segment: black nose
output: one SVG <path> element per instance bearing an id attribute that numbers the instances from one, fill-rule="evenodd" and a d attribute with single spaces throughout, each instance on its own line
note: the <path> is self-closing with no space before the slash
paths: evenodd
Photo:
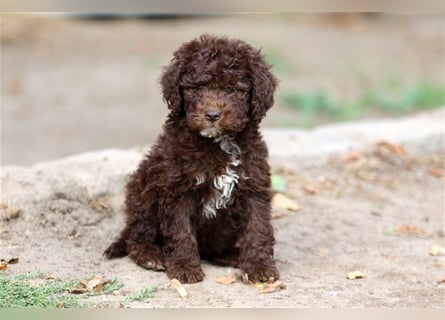
<path id="1" fill-rule="evenodd" d="M 208 110 L 205 115 L 206 119 L 212 122 L 214 122 L 221 118 L 221 112 L 217 110 Z"/>

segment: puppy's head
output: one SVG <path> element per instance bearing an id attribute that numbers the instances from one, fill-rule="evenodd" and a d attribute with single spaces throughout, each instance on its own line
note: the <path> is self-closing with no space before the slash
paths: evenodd
<path id="1" fill-rule="evenodd" d="M 175 53 L 170 65 L 166 67 L 161 78 L 162 91 L 172 115 L 179 117 L 185 116 L 190 129 L 205 137 L 213 138 L 223 135 L 242 131 L 250 121 L 259 123 L 274 102 L 273 96 L 278 82 L 269 70 L 270 66 L 265 61 L 259 50 L 254 48 L 242 41 L 204 35 L 199 38 L 183 44 Z"/>

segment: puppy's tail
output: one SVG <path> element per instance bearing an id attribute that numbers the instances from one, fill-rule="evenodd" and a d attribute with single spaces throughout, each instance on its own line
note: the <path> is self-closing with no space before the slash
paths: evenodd
<path id="1" fill-rule="evenodd" d="M 112 243 L 104 252 L 104 256 L 109 259 L 117 258 L 127 256 L 128 254 L 128 247 L 126 241 L 126 239 L 120 238 L 119 239 Z"/>

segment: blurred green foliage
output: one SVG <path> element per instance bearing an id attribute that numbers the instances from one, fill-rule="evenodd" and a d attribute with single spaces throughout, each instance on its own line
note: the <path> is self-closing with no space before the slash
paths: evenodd
<path id="1" fill-rule="evenodd" d="M 278 76 L 294 75 L 299 71 L 298 68 L 292 60 L 278 51 L 274 50 L 270 48 L 262 48 L 261 51 L 264 55 L 267 62 L 272 65 L 272 69 L 274 73 Z"/>
<path id="2" fill-rule="evenodd" d="M 279 97 L 285 105 L 295 108 L 299 111 L 299 118 L 296 125 L 307 127 L 312 127 L 317 124 L 320 118 L 330 121 L 343 121 L 360 119 L 367 115 L 402 115 L 417 111 L 425 110 L 445 105 L 445 89 L 443 84 L 436 83 L 426 80 L 422 80 L 409 85 L 405 84 L 401 79 L 390 74 L 385 81 L 380 85 L 371 87 L 364 90 L 352 100 L 346 101 L 335 99 L 327 92 L 323 90 L 317 90 L 310 92 L 283 91 Z"/>

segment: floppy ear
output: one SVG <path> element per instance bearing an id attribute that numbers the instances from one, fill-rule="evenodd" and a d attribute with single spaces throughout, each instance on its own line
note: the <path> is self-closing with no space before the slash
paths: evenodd
<path id="1" fill-rule="evenodd" d="M 270 71 L 271 65 L 267 64 L 259 50 L 255 50 L 251 57 L 252 84 L 251 111 L 252 118 L 256 121 L 260 122 L 264 117 L 268 109 L 270 109 L 274 102 L 274 95 L 278 82 L 274 75 Z"/>
<path id="2" fill-rule="evenodd" d="M 182 92 L 179 84 L 180 80 L 181 72 L 181 63 L 179 59 L 175 56 L 172 60 L 170 64 L 165 68 L 160 81 L 163 96 L 164 100 L 167 104 L 172 113 L 179 114 L 182 112 L 183 108 Z"/>

